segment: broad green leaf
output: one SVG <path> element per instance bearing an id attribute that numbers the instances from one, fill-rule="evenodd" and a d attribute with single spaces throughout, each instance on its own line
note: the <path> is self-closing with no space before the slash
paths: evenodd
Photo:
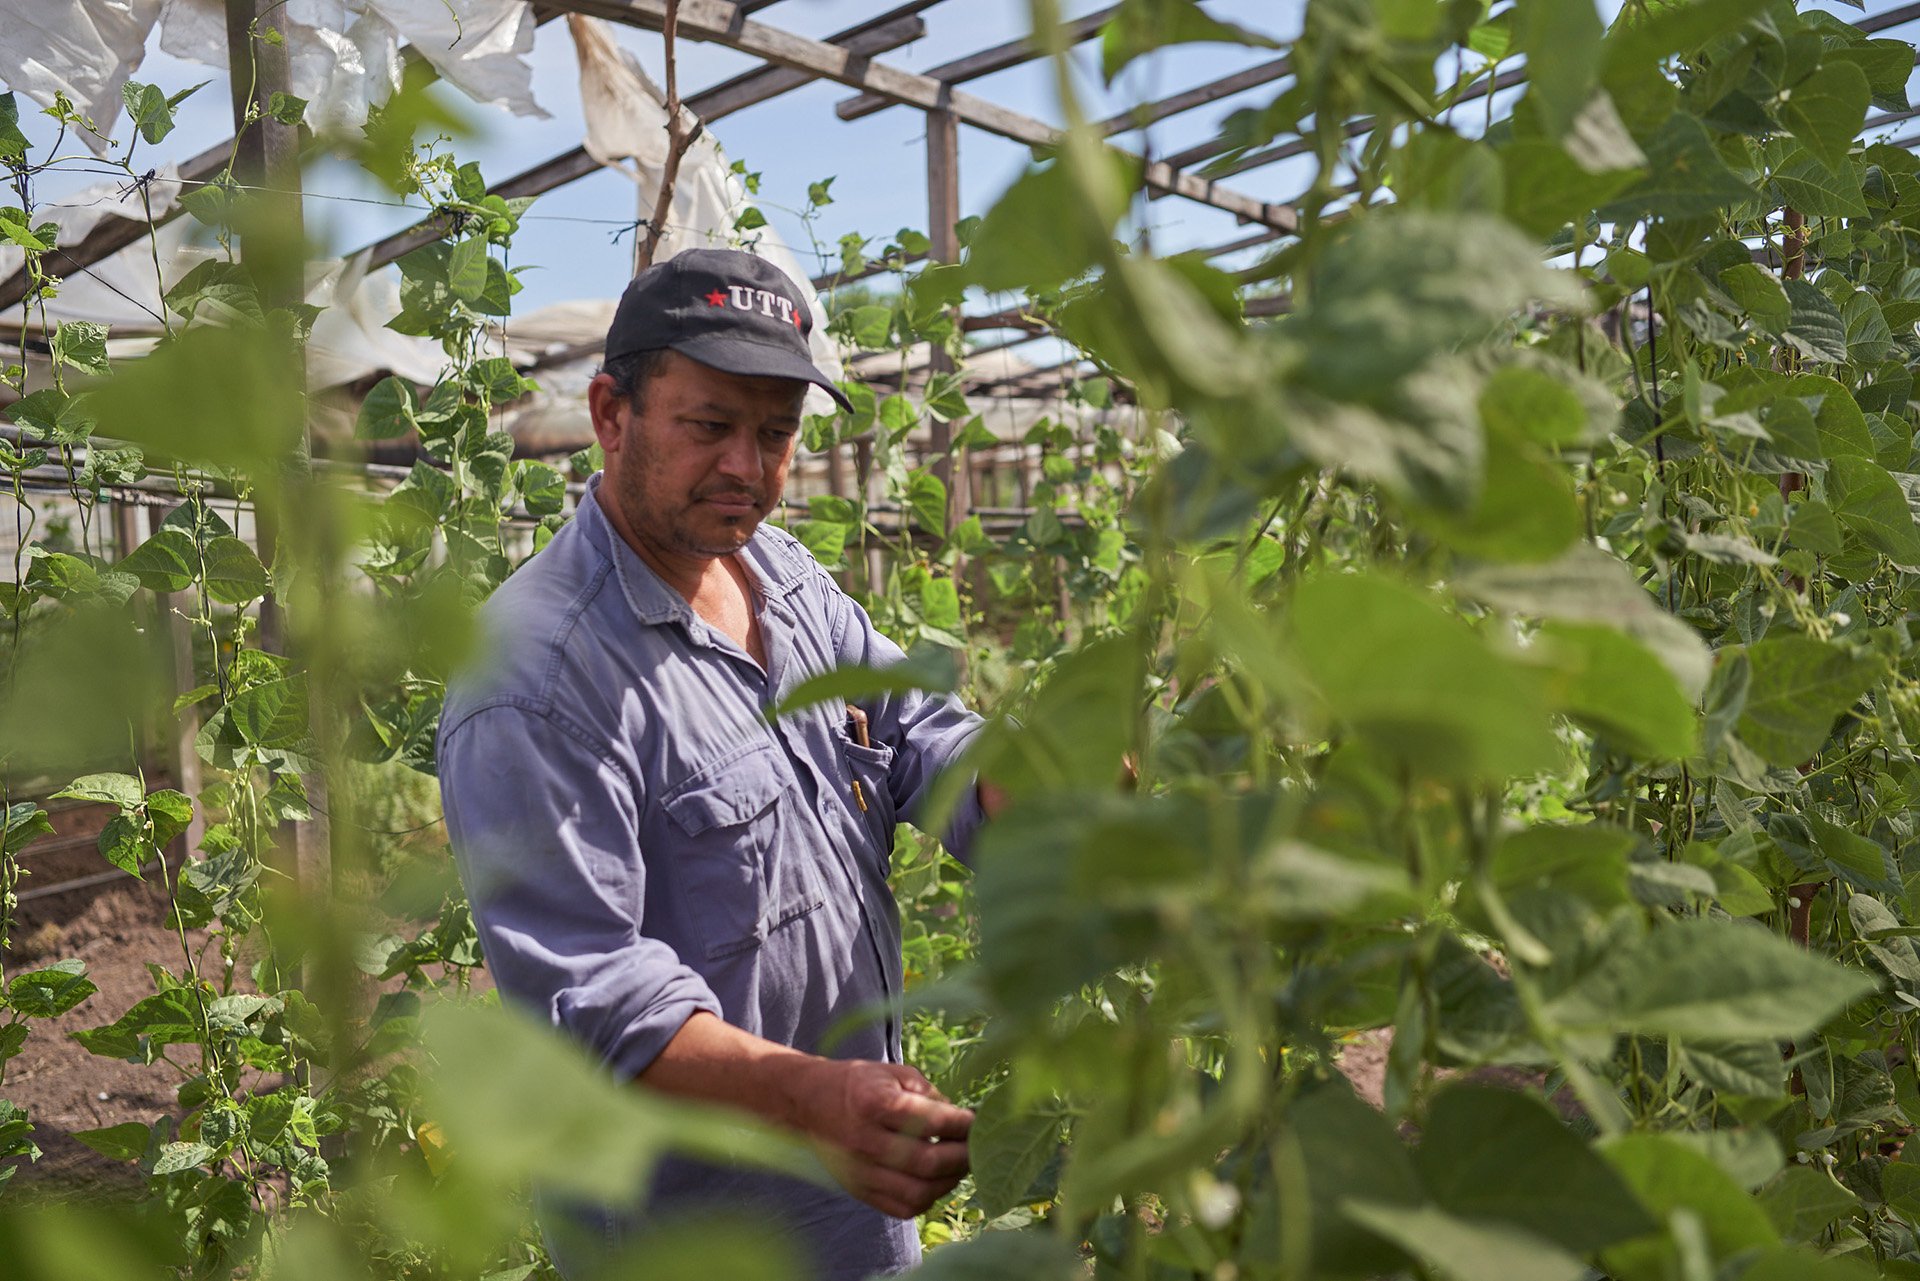
<path id="1" fill-rule="evenodd" d="M 1830 459 L 1848 455 L 1870 460 L 1875 457 L 1875 443 L 1862 411 L 1850 391 L 1834 378 L 1816 374 L 1803 374 L 1789 381 L 1786 388 L 1791 395 L 1807 400 L 1818 399 L 1815 421 L 1822 457 Z"/>
<path id="2" fill-rule="evenodd" d="M 291 745 L 307 733 L 307 705 L 304 678 L 292 677 L 265 681 L 235 693 L 229 698 L 226 709 L 232 725 L 246 742 L 257 747 L 275 747 Z"/>
<path id="3" fill-rule="evenodd" d="M 151 1063 L 166 1044 L 197 1044 L 202 1036 L 192 991 L 185 987 L 177 987 L 157 993 L 138 1002 L 119 1019 L 107 1026 L 71 1033 L 72 1038 L 91 1053 L 105 1057 Z"/>
<path id="4" fill-rule="evenodd" d="M 1580 537 L 1584 522 L 1565 470 L 1525 438 L 1493 432 L 1484 457 L 1484 472 L 1476 501 L 1468 512 L 1454 513 L 1443 508 L 1418 511 L 1418 520 L 1445 542 L 1466 555 L 1489 560 L 1538 562 L 1555 559 Z"/>
<path id="5" fill-rule="evenodd" d="M 1720 1041 L 1687 1039 L 1672 1042 L 1672 1050 L 1681 1071 L 1703 1082 L 1716 1092 L 1733 1095 L 1772 1098 L 1782 1093 L 1786 1083 L 1786 1066 L 1776 1041 Z"/>
<path id="6" fill-rule="evenodd" d="M 104 601 L 115 605 L 124 604 L 140 586 L 134 575 L 107 568 L 93 558 L 59 552 L 38 555 L 31 563 L 27 581 L 52 597 L 75 602 Z"/>
<path id="7" fill-rule="evenodd" d="M 171 789 L 159 789 L 148 794 L 146 801 L 147 815 L 155 830 L 155 840 L 162 845 L 189 827 L 193 814 L 193 801 L 182 793 Z M 276 778 L 276 786 L 281 782 Z"/>
<path id="8" fill-rule="evenodd" d="M 1343 1275 L 1391 1274 L 1406 1266 L 1405 1255 L 1387 1239 L 1366 1230 L 1342 1212 L 1343 1205 L 1356 1197 L 1400 1211 L 1416 1208 L 1426 1198 L 1408 1151 L 1384 1116 L 1356 1098 L 1343 1080 L 1337 1080 L 1301 1097 L 1287 1112 L 1288 1130 L 1281 1141 L 1295 1150 L 1306 1180 L 1313 1216 L 1312 1248 L 1316 1267 Z"/>
<path id="9" fill-rule="evenodd" d="M 1856 892 L 1847 898 L 1847 913 L 1854 930 L 1868 952 L 1890 976 L 1920 991 L 1920 952 L 1910 938 L 1884 935 L 1879 932 L 1899 929 L 1902 923 L 1884 903 L 1867 893 Z"/>
<path id="10" fill-rule="evenodd" d="M 152 1133 L 147 1126 L 136 1122 L 128 1122 L 110 1127 L 72 1132 L 71 1137 L 105 1156 L 115 1160 L 134 1161 L 141 1159 L 147 1150 Z"/>
<path id="11" fill-rule="evenodd" d="M 1861 1200 L 1821 1168 L 1793 1165 L 1780 1172 L 1758 1195 L 1759 1203 L 1784 1240 L 1790 1242 L 1815 1243 L 1830 1226 L 1861 1209 Z"/>
<path id="12" fill-rule="evenodd" d="M 105 434 L 144 445 L 172 458 L 237 466 L 277 463 L 290 455 L 299 442 L 304 421 L 303 380 L 290 345 L 250 326 L 192 325 L 148 355 L 122 363 L 113 376 L 89 392 L 89 405 Z M 245 413 L 229 408 L 245 405 Z"/>
<path id="13" fill-rule="evenodd" d="M 185 591 L 197 577 L 198 553 L 190 533 L 178 527 L 163 526 L 120 562 L 117 568 L 135 575 L 143 587 L 159 594 Z"/>
<path id="14" fill-rule="evenodd" d="M 1878 665 L 1841 647 L 1800 634 L 1788 633 L 1768 636 L 1745 651 L 1751 667 L 1751 682 L 1745 708 L 1736 728 L 1740 738 L 1767 762 L 1794 767 L 1812 758 L 1824 744 L 1836 718 L 1873 685 L 1879 674 Z"/>
<path id="15" fill-rule="evenodd" d="M 1746 1269 L 1740 1273 L 1739 1281 L 1875 1281 L 1890 1274 L 1859 1258 L 1827 1254 L 1814 1247 L 1794 1248 L 1779 1246 L 1760 1251 Z"/>
<path id="16" fill-rule="evenodd" d="M 1835 167 L 1829 167 L 1803 148 L 1788 157 L 1770 176 L 1770 182 L 1778 191 L 1783 201 L 1811 217 L 1866 218 L 1870 212 L 1862 195 L 1862 175 L 1857 163 L 1850 159 Z"/>
<path id="17" fill-rule="evenodd" d="M 1679 218 L 1714 215 L 1726 207 L 1751 199 L 1754 193 L 1723 161 L 1697 117 L 1678 111 L 1668 118 L 1654 138 L 1642 140 L 1648 163 L 1646 177 L 1598 210 L 1602 219 L 1624 219 L 1640 216 Z"/>
<path id="18" fill-rule="evenodd" d="M 1572 895 L 1603 911 L 1627 902 L 1628 853 L 1636 842 L 1632 833 L 1618 827 L 1595 823 L 1578 825 L 1537 824 L 1502 838 L 1489 865 L 1495 885 L 1510 897 L 1533 891 L 1554 891 Z"/>
<path id="19" fill-rule="evenodd" d="M 97 426 L 97 420 L 88 407 L 88 396 L 71 394 L 49 386 L 33 392 L 6 407 L 6 414 L 29 433 L 60 444 L 82 444 Z"/>
<path id="20" fill-rule="evenodd" d="M 1593 172 L 1557 144 L 1536 138 L 1515 138 L 1497 148 L 1502 171 L 1501 212 L 1506 220 L 1542 240 L 1631 186 L 1640 176 L 1639 168 Z"/>
<path id="21" fill-rule="evenodd" d="M 1788 127 L 1806 149 L 1830 169 L 1837 169 L 1846 163 L 1850 149 L 1863 124 L 1871 96 L 1866 76 L 1861 68 L 1844 61 L 1826 61 L 1808 77 L 1785 91 L 1781 114 Z"/>
<path id="22" fill-rule="evenodd" d="M 1641 939 L 1613 950 L 1599 966 L 1546 1003 L 1547 1018 L 1568 1030 L 1733 1040 L 1767 1037 L 1792 1038 L 1805 1035 L 1877 986 L 1872 976 L 1799 949 L 1759 927 L 1699 918 L 1664 923 Z"/>
<path id="23" fill-rule="evenodd" d="M 56 362 L 89 374 L 104 375 L 110 373 L 106 344 L 108 326 L 99 323 L 82 321 L 69 321 L 58 324 L 52 343 L 52 350 Z"/>
<path id="24" fill-rule="evenodd" d="M 1616 628 L 1640 641 L 1669 668 L 1685 693 L 1696 698 L 1706 687 L 1713 661 L 1695 631 L 1662 609 L 1651 594 L 1636 582 L 1630 569 L 1617 558 L 1583 540 L 1557 561 L 1542 565 L 1476 566 L 1455 577 L 1454 586 L 1465 596 L 1519 615 L 1578 623 L 1596 623 Z"/>
<path id="25" fill-rule="evenodd" d="M 1529 93 L 1547 136 L 1557 139 L 1565 135 L 1591 94 L 1600 65 L 1602 25 L 1592 0 L 1518 0 L 1514 11 L 1513 36 L 1517 51 L 1527 56 Z"/>
<path id="26" fill-rule="evenodd" d="M 1825 294 L 1804 280 L 1790 279 L 1783 283 L 1790 305 L 1790 318 L 1782 337 L 1808 359 L 1832 363 L 1845 363 L 1848 358 L 1846 326 L 1839 310 Z"/>
<path id="27" fill-rule="evenodd" d="M 158 853 L 148 836 L 146 826 L 139 818 L 127 813 L 120 813 L 109 820 L 103 828 L 97 842 L 97 847 L 103 858 L 115 867 L 139 879 L 143 879 L 142 868 L 147 860 Z"/>
<path id="28" fill-rule="evenodd" d="M 453 243 L 447 262 L 447 283 L 455 297 L 469 303 L 478 301 L 486 287 L 488 278 L 488 242 L 484 236 L 469 236 Z"/>
<path id="29" fill-rule="evenodd" d="M 1402 1206 L 1363 1197 L 1345 1200 L 1340 1207 L 1346 1217 L 1396 1245 L 1450 1281 L 1483 1281 L 1494 1276 L 1506 1281 L 1581 1281 L 1589 1272 L 1578 1258 L 1543 1237 L 1506 1223 L 1463 1219 L 1431 1206 Z"/>
<path id="30" fill-rule="evenodd" d="M 1830 48 L 1822 53 L 1823 65 L 1849 63 L 1860 68 L 1869 86 L 1872 104 L 1886 111 L 1901 112 L 1909 109 L 1907 83 L 1914 65 L 1913 47 L 1903 40 L 1882 38 L 1861 41 L 1848 47 Z"/>
<path id="31" fill-rule="evenodd" d="M 810 678 L 796 686 L 771 713 L 775 716 L 784 716 L 825 701 L 860 701 L 880 695 L 905 693 L 916 690 L 947 692 L 954 689 L 957 675 L 951 652 L 934 648 L 915 649 L 904 661 L 885 667 L 843 666 Z"/>
<path id="32" fill-rule="evenodd" d="M 1781 281 L 1759 264 L 1749 262 L 1734 265 L 1720 272 L 1718 279 L 1721 285 L 1755 323 L 1768 332 L 1780 332 L 1786 328 L 1791 317 L 1791 304 Z"/>
<path id="33" fill-rule="evenodd" d="M 55 832 L 46 812 L 31 802 L 15 802 L 0 811 L 0 854 L 11 855 L 16 853 L 37 837 Z"/>
<path id="34" fill-rule="evenodd" d="M 1678 760 L 1692 755 L 1699 745 L 1698 719 L 1691 702 L 1659 659 L 1636 639 L 1610 628 L 1559 623 L 1546 625 L 1541 634 L 1545 653 L 1556 675 L 1552 690 L 1554 699 L 1572 717 L 1643 757 Z"/>
<path id="35" fill-rule="evenodd" d="M 990 1220 L 1017 1206 L 1059 1145 L 1061 1125 L 1058 1109 L 1048 1101 L 1035 1106 L 1016 1106 L 1017 1090 L 1005 1084 L 977 1109 L 974 1124 L 967 1141 L 975 1188 L 974 1201 Z"/>
<path id="36" fill-rule="evenodd" d="M 362 439 L 380 440 L 397 438 L 419 430 L 419 423 L 416 418 L 414 393 L 410 385 L 398 377 L 390 375 L 380 380 L 365 396 L 356 417 L 355 435 Z"/>
<path id="37" fill-rule="evenodd" d="M 1478 1222 L 1496 1220 L 1522 1228 L 1574 1253 L 1586 1253 L 1657 1228 L 1613 1170 L 1539 1100 L 1508 1090 L 1458 1085 L 1435 1095 L 1414 1159 L 1424 1185 L 1439 1206 L 1452 1215 Z"/>
<path id="38" fill-rule="evenodd" d="M 42 969 L 16 975 L 6 985 L 6 1003 L 26 1018 L 53 1018 L 70 1010 L 99 989 L 86 976 L 85 963 L 73 958 Z"/>
<path id="39" fill-rule="evenodd" d="M 1487 216 L 1390 209 L 1352 222 L 1321 252 L 1311 303 L 1296 314 L 1290 332 L 1307 342 L 1312 365 L 1303 374 L 1310 387 L 1328 395 L 1376 402 L 1392 382 L 1440 353 L 1482 340 L 1529 302 L 1577 303 L 1579 288 L 1569 273 L 1546 270 L 1534 246 L 1502 220 Z"/>
<path id="40" fill-rule="evenodd" d="M 209 540 L 205 549 L 205 584 L 208 594 L 215 600 L 232 605 L 245 605 L 265 595 L 272 587 L 268 572 L 250 546 L 238 538 L 223 534 Z"/>
<path id="41" fill-rule="evenodd" d="M 147 143 L 158 143 L 171 132 L 174 126 L 173 112 L 167 97 L 157 86 L 128 80 L 121 87 L 121 94 L 129 117 Z"/>
<path id="42" fill-rule="evenodd" d="M 1667 1222 L 1680 1210 L 1696 1216 L 1715 1258 L 1723 1258 L 1741 1249 L 1778 1245 L 1778 1236 L 1754 1200 L 1706 1155 L 1672 1137 L 1640 1132 L 1601 1141 L 1601 1152 L 1648 1209 Z M 1661 1260 L 1672 1251 L 1666 1240 L 1654 1239 L 1611 1248 L 1605 1257 L 1610 1269 L 1633 1276 L 1664 1276 Z"/>
<path id="43" fill-rule="evenodd" d="M 136 809 L 142 802 L 145 793 L 138 779 L 125 773 L 100 773 L 82 776 L 52 795 L 56 798 L 69 798 L 117 805 L 123 809 Z"/>
<path id="44" fill-rule="evenodd" d="M 1793 546 L 1820 555 L 1839 554 L 1843 548 L 1840 526 L 1827 502 L 1815 500 L 1793 503 L 1790 509 L 1789 540 Z"/>
<path id="45" fill-rule="evenodd" d="M 1920 533 L 1902 490 L 1886 469 L 1867 459 L 1846 455 L 1832 459 L 1826 476 L 1828 499 L 1840 524 L 1876 551 L 1903 565 L 1920 567 Z"/>
<path id="46" fill-rule="evenodd" d="M 911 472 L 904 498 L 904 504 L 922 529 L 938 537 L 944 538 L 947 532 L 948 498 L 946 487 L 931 471 L 922 469 Z"/>
<path id="47" fill-rule="evenodd" d="M 515 485 L 520 494 L 522 505 L 529 514 L 535 516 L 555 516 L 563 510 L 566 497 L 566 478 L 556 469 L 544 463 L 528 460 L 515 464 Z"/>
<path id="48" fill-rule="evenodd" d="M 1296 654 L 1336 721 L 1358 732 L 1376 748 L 1429 774 L 1455 778 L 1493 778 L 1545 768 L 1558 756 L 1539 677 L 1497 656 L 1464 622 L 1448 614 L 1436 601 L 1383 578 L 1343 575 L 1317 578 L 1299 588 L 1290 615 Z"/>
<path id="49" fill-rule="evenodd" d="M 165 301 L 169 309 L 189 320 L 204 310 L 206 319 L 223 324 L 248 323 L 258 325 L 264 322 L 263 310 L 250 274 L 243 265 L 210 258 L 196 266 L 166 292 Z"/>
<path id="50" fill-rule="evenodd" d="M 1084 1266 L 1058 1233 L 1044 1229 L 987 1231 L 929 1252 L 924 1263 L 912 1272 L 917 1281 L 1005 1281 L 1016 1277 L 1024 1281 L 1073 1281 L 1084 1273 Z"/>
<path id="51" fill-rule="evenodd" d="M 1103 259 L 1111 236 L 1137 183 L 1133 162 L 1104 150 L 1095 190 L 1084 190 L 1075 180 L 1065 159 L 1028 170 L 1003 193 L 986 215 L 973 240 L 964 263 L 965 281 L 991 291 L 1049 288 L 1080 275 Z"/>
<path id="52" fill-rule="evenodd" d="M 1546 445 L 1567 445 L 1580 442 L 1588 433 L 1587 407 L 1579 394 L 1565 382 L 1540 368 L 1518 364 L 1501 366 L 1481 388 L 1478 404 L 1481 417 L 1492 433 L 1511 440 L 1527 439 Z"/>
<path id="53" fill-rule="evenodd" d="M 270 94 L 267 107 L 267 115 L 282 124 L 291 127 L 297 127 L 302 123 L 308 103 L 306 99 L 276 89 Z"/>
<path id="54" fill-rule="evenodd" d="M 193 1142 L 169 1142 L 160 1149 L 151 1171 L 152 1175 L 159 1176 L 195 1169 L 213 1160 L 216 1154 L 213 1148 L 203 1143 Z"/>
<path id="55" fill-rule="evenodd" d="M 1195 0 L 1125 0 L 1101 31 L 1102 74 L 1109 85 L 1132 60 L 1152 51 L 1174 45 L 1194 43 L 1222 43 L 1271 49 L 1281 47 L 1273 39 L 1205 14 Z"/>
<path id="56" fill-rule="evenodd" d="M 17 99 L 12 91 L 0 95 L 0 160 L 24 160 L 29 142 L 17 124 L 19 119 Z"/>
<path id="57" fill-rule="evenodd" d="M 1901 882 L 1898 867 L 1891 859 L 1888 850 L 1876 841 L 1849 828 L 1814 815 L 1807 815 L 1806 819 L 1818 855 L 1834 873 L 1856 888 L 1892 894 L 1899 892 Z"/>

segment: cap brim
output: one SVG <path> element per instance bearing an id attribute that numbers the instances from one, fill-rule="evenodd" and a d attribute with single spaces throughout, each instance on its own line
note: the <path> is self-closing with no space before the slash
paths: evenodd
<path id="1" fill-rule="evenodd" d="M 783 378 L 807 382 L 822 388 L 845 410 L 852 411 L 851 402 L 828 377 L 808 360 L 794 353 L 731 335 L 709 334 L 691 337 L 672 344 L 671 349 L 722 372 L 736 375 Z"/>

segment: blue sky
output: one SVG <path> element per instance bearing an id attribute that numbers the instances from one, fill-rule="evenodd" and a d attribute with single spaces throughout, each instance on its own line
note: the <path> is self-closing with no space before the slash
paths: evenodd
<path id="1" fill-rule="evenodd" d="M 835 201 L 815 222 L 816 235 L 830 247 L 848 230 L 887 239 L 899 228 L 926 226 L 922 118 L 913 108 L 894 107 L 851 123 L 838 120 L 832 107 L 851 90 L 818 82 L 720 120 L 714 132 L 729 154 L 763 175 L 761 201 L 771 220 L 807 262 L 808 236 L 789 208 L 804 204 L 808 183 L 832 176 Z M 631 245 L 613 241 L 615 225 L 636 217 L 633 184 L 618 174 L 601 172 L 546 195 L 533 207 L 516 244 L 514 261 L 541 267 L 527 275 L 521 310 L 571 298 L 615 295 L 624 283 Z M 563 21 L 540 28 L 533 57 L 535 95 L 553 118 L 534 121 L 466 103 L 477 132 L 456 149 L 496 181 L 577 145 L 581 135 L 574 53 Z M 1104 115 L 1189 88 L 1273 57 L 1266 51 L 1209 44 L 1170 49 L 1128 71 L 1109 93 L 1094 72 L 1095 45 L 1077 51 L 1089 111 Z M 327 252 L 343 252 L 412 221 L 409 211 L 354 201 L 390 198 L 350 165 L 323 161 L 306 175 L 308 231 Z M 906 69 L 921 70 L 1014 37 L 1028 29 L 1027 0 L 949 0 L 926 11 L 927 36 L 880 59 Z M 1020 171 L 1028 156 L 1020 145 L 962 126 L 961 135 L 962 212 L 980 214 Z M 1246 233 L 1230 215 L 1172 197 L 1152 203 L 1149 214 L 1156 245 L 1172 249 L 1219 243 Z M 896 0 L 784 0 L 755 16 L 764 23 L 820 38 L 882 12 Z M 177 131 L 147 155 L 184 158 L 231 133 L 225 77 L 217 78 L 183 106 Z M 1032 62 L 968 84 L 967 90 L 1037 117 L 1059 119 L 1058 103 L 1047 64 Z M 1267 85 L 1159 123 L 1146 141 L 1157 154 L 1209 139 L 1229 111 L 1269 100 L 1280 86 Z M 1297 34 L 1304 0 L 1212 0 L 1207 11 L 1285 41 Z M 715 44 L 681 43 L 682 93 L 692 92 L 754 66 L 753 60 Z M 1306 179 L 1296 161 L 1228 178 L 1228 184 L 1264 200 L 1284 200 L 1296 195 Z M 159 54 L 157 40 L 138 76 L 171 93 L 208 77 L 209 69 Z M 620 27 L 616 35 L 658 77 L 662 67 L 658 35 Z M 1074 0 L 1061 6 L 1069 17 L 1100 7 L 1104 0 Z M 50 198 L 75 181 L 47 178 L 42 195 Z M 36 121 L 26 122 L 37 141 L 47 137 Z M 1869 12 L 1889 7 L 1892 0 L 1869 0 Z M 1139 149 L 1144 141 L 1134 134 L 1118 141 Z M 1617 0 L 1604 0 L 1603 14 L 1617 9 Z"/>

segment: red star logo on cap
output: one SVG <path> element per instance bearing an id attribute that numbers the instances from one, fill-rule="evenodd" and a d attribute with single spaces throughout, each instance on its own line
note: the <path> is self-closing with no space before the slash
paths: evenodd
<path id="1" fill-rule="evenodd" d="M 792 312 L 792 323 L 796 329 L 804 329 L 801 309 L 797 307 Z"/>
<path id="2" fill-rule="evenodd" d="M 705 299 L 709 306 L 717 307 L 724 306 L 727 301 L 727 294 L 723 291 L 717 290 L 705 296 Z"/>

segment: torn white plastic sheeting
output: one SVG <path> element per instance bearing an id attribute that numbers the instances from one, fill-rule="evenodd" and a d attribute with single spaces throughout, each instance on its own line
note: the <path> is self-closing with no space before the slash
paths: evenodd
<path id="1" fill-rule="evenodd" d="M 316 388 L 351 382 L 377 372 L 390 371 L 421 383 L 433 383 L 446 362 L 439 343 L 386 330 L 385 321 L 400 311 L 397 274 L 389 268 L 369 275 L 359 263 L 310 262 L 308 301 L 324 308 L 315 322 L 308 348 L 309 385 Z M 86 320 L 109 326 L 110 336 L 153 335 L 165 329 L 163 287 L 171 287 L 195 267 L 219 255 L 215 247 L 195 241 L 202 229 L 184 217 L 156 228 L 150 244 L 146 237 L 81 271 L 64 276 L 57 296 L 43 303 L 46 324 Z M 60 243 L 73 245 L 105 217 L 118 216 L 145 223 L 147 214 L 136 188 L 105 183 L 43 208 L 48 219 L 61 226 Z M 180 185 L 170 165 L 148 184 L 148 197 L 155 217 L 175 203 Z M 0 314 L 0 326 L 31 329 L 41 322 L 43 304 L 36 303 L 29 316 L 19 304 Z M 21 267 L 25 254 L 13 245 L 0 245 L 0 279 L 8 278 Z"/>
<path id="2" fill-rule="evenodd" d="M 370 106 L 384 101 L 401 82 L 400 43 L 412 43 L 443 77 L 478 102 L 503 105 L 519 116 L 547 116 L 532 95 L 530 53 L 536 24 L 525 0 L 288 0 L 280 11 L 289 59 L 289 92 L 308 101 L 306 122 L 316 130 L 359 127 Z M 171 55 L 223 69 L 228 64 L 224 0 L 0 0 L 0 83 L 46 106 L 61 91 L 109 137 L 122 125 L 121 85 L 139 68 L 156 21 L 162 49 Z M 85 135 L 96 153 L 108 150 L 105 138 Z"/>
<path id="3" fill-rule="evenodd" d="M 530 6 L 519 0 L 290 0 L 283 10 L 289 60 L 290 92 L 309 101 L 305 119 L 312 129 L 356 128 L 365 121 L 369 107 L 384 101 L 401 81 L 400 43 L 411 43 L 441 76 L 478 102 L 502 105 L 518 115 L 546 117 L 532 96 L 530 54 L 536 29 Z M 166 0 L 161 25 L 161 49 L 175 56 L 223 68 L 228 64 L 223 0 Z"/>
<path id="4" fill-rule="evenodd" d="M 64 275 L 57 297 L 44 303 L 48 324 L 81 319 L 137 331 L 159 331 L 164 303 L 154 273 L 153 256 L 158 253 L 168 284 L 211 255 L 210 251 L 187 244 L 193 226 L 183 219 L 159 228 L 152 247 L 145 238 L 82 271 Z M 37 208 L 36 215 L 59 226 L 58 243 L 70 246 L 82 239 L 107 217 L 114 216 L 145 224 L 149 207 L 156 218 L 177 202 L 181 186 L 173 164 L 159 168 L 147 186 L 145 204 L 137 187 L 129 183 L 103 183 Z M 0 246 L 0 280 L 10 279 L 24 265 L 24 250 L 9 244 Z M 20 323 L 21 303 L 1 314 L 11 323 Z M 57 257 L 47 265 L 61 275 Z M 39 320 L 40 304 L 36 303 L 32 319 Z"/>
<path id="5" fill-rule="evenodd" d="M 143 56 L 147 39 L 160 10 L 160 0 L 86 0 L 51 3 L 46 0 L 0 0 L 0 83 L 44 106 L 51 106 L 57 93 L 64 93 L 79 111 L 94 118 L 108 134 L 121 111 L 120 89 Z M 98 155 L 108 150 L 106 140 L 83 133 L 84 139 Z"/>
<path id="6" fill-rule="evenodd" d="M 343 385 L 377 373 L 390 372 L 419 385 L 434 385 L 449 364 L 441 346 L 432 340 L 399 334 L 385 327 L 387 320 L 401 312 L 398 273 L 388 267 L 369 273 L 358 257 L 324 265 L 323 274 L 316 280 L 310 278 L 306 301 L 324 308 L 315 319 L 307 347 L 307 384 L 312 389 Z"/>
<path id="7" fill-rule="evenodd" d="M 582 108 L 587 130 L 582 146 L 597 162 L 622 172 L 635 182 L 641 218 L 652 217 L 668 156 L 666 99 L 634 58 L 615 42 L 610 26 L 600 20 L 570 15 L 567 20 L 579 60 Z M 733 227 L 750 202 L 711 131 L 703 131 L 685 154 L 677 175 L 666 229 L 655 252 L 655 261 L 663 261 L 686 248 L 717 247 L 745 249 L 777 266 L 791 278 L 812 311 L 811 349 L 815 364 L 833 380 L 842 377 L 841 358 L 826 330 L 826 314 L 804 270 L 779 235 L 768 225 L 743 238 Z M 814 387 L 808 391 L 807 413 L 831 413 L 834 405 L 824 391 Z"/>

